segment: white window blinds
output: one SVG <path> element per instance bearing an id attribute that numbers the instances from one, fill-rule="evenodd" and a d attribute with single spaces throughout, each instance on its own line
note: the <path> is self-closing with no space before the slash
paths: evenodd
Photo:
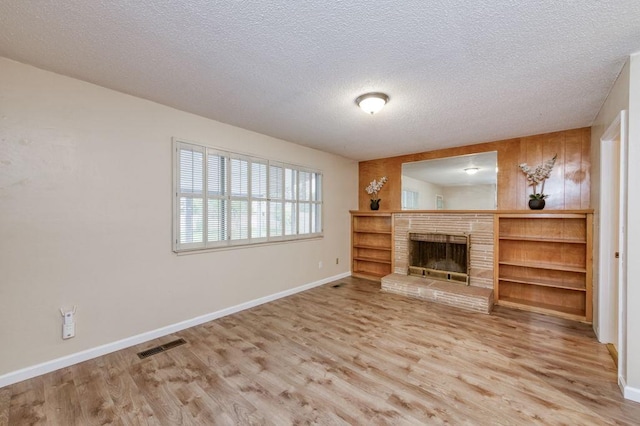
<path id="1" fill-rule="evenodd" d="M 284 165 L 277 163 L 271 163 L 269 169 L 269 205 L 270 211 L 269 234 L 272 238 L 284 236 Z"/>
<path id="2" fill-rule="evenodd" d="M 419 195 L 417 191 L 403 190 L 402 193 L 402 209 L 418 209 L 418 195 Z"/>
<path id="3" fill-rule="evenodd" d="M 178 200 L 179 222 L 179 234 L 177 240 L 178 244 L 186 249 L 199 247 L 203 245 L 204 241 L 204 199 L 205 197 L 203 183 L 205 166 L 204 165 L 204 148 L 194 146 L 186 148 L 180 149 L 177 163 L 178 177 L 178 189 L 176 196 Z"/>
<path id="4" fill-rule="evenodd" d="M 207 154 L 207 192 L 208 196 L 207 205 L 208 208 L 207 215 L 208 222 L 207 225 L 208 242 L 225 241 L 228 235 L 227 214 L 228 197 L 227 196 L 227 174 L 228 166 L 226 157 L 214 152 Z"/>
<path id="5" fill-rule="evenodd" d="M 269 160 L 231 153 L 176 140 L 174 146 L 175 179 L 174 238 L 174 252 L 283 240 L 290 240 L 320 236 L 322 232 L 322 207 L 321 188 L 322 176 L 320 172 Z"/>
<path id="6" fill-rule="evenodd" d="M 255 240 L 267 238 L 268 232 L 267 224 L 268 214 L 267 206 L 268 200 L 268 163 L 266 160 L 252 159 L 251 166 L 251 203 L 250 207 L 251 215 L 250 219 L 251 239 Z"/>

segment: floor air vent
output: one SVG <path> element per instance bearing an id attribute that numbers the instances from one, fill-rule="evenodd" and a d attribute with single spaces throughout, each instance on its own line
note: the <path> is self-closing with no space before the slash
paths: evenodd
<path id="1" fill-rule="evenodd" d="M 184 339 L 181 338 L 167 343 L 141 352 L 137 354 L 140 359 L 144 359 L 153 355 L 163 352 L 167 350 L 187 343 Z"/>
<path id="2" fill-rule="evenodd" d="M 346 284 L 344 283 L 338 283 L 331 286 L 334 288 L 339 288 L 343 286 L 344 285 Z"/>

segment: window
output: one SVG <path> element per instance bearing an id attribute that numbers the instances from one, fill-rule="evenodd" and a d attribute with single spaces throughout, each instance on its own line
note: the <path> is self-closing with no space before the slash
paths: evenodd
<path id="1" fill-rule="evenodd" d="M 175 181 L 174 236 L 174 248 L 176 252 L 220 247 L 316 237 L 322 235 L 322 174 L 317 171 L 260 158 L 232 153 L 175 140 L 174 146 Z"/>
<path id="2" fill-rule="evenodd" d="M 402 190 L 402 209 L 418 209 L 418 192 L 414 191 L 406 190 Z"/>

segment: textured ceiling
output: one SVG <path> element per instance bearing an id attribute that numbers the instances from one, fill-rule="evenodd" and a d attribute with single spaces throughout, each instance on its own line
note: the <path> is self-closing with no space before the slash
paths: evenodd
<path id="1" fill-rule="evenodd" d="M 629 54 L 640 50 L 640 0 L 599 1 L 443 0 L 355 0 L 311 2 L 279 0 L 248 1 L 170 0 L 95 0 L 91 1 L 7 0 L 0 2 L 0 55 L 247 129 L 355 159 L 362 160 L 508 138 L 590 125 Z M 380 113 L 370 117 L 355 107 L 354 98 L 367 91 L 384 91 L 391 101 Z"/>

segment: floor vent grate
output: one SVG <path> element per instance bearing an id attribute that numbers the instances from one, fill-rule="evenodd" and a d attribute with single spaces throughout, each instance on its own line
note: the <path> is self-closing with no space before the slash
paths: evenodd
<path id="1" fill-rule="evenodd" d="M 140 359 L 144 359 L 153 355 L 163 352 L 167 350 L 187 343 L 184 339 L 181 338 L 167 343 L 141 352 L 137 354 Z"/>
<path id="2" fill-rule="evenodd" d="M 345 283 L 338 283 L 331 286 L 334 288 L 339 288 L 345 285 Z"/>

